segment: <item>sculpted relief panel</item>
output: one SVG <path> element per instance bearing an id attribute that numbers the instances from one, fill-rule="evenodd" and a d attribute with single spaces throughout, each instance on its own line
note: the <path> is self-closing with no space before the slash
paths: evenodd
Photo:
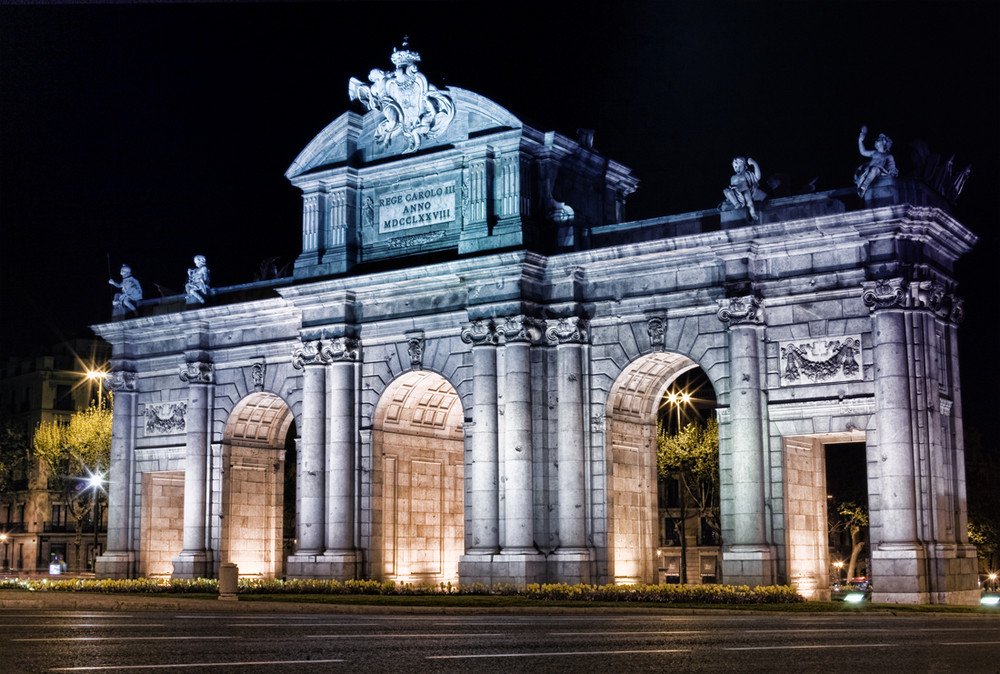
<path id="1" fill-rule="evenodd" d="M 150 403 L 145 406 L 145 432 L 147 436 L 156 435 L 164 435 L 184 433 L 186 429 L 186 421 L 187 403 L 183 401 L 170 402 Z"/>
<path id="2" fill-rule="evenodd" d="M 861 360 L 861 335 L 849 335 L 840 337 L 779 342 L 781 363 L 781 386 L 841 382 L 861 380 L 863 376 Z"/>

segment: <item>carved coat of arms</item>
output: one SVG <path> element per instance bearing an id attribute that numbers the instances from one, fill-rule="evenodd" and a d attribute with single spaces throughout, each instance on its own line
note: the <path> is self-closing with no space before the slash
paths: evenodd
<path id="1" fill-rule="evenodd" d="M 443 133 L 455 116 L 455 104 L 450 95 L 429 84 L 426 77 L 417 70 L 416 63 L 420 61 L 419 53 L 407 49 L 404 41 L 402 50 L 394 50 L 391 58 L 396 70 L 389 72 L 374 68 L 369 74 L 370 84 L 365 84 L 356 78 L 351 78 L 349 82 L 349 95 L 351 100 L 358 100 L 369 110 L 380 110 L 383 116 L 375 131 L 375 141 L 378 146 L 387 147 L 397 135 L 401 135 L 408 141 L 403 153 L 411 153 L 419 149 L 422 138 L 433 138 Z"/>

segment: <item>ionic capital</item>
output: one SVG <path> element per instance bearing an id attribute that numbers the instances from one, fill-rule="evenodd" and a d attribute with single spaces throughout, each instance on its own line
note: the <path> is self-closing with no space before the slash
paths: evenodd
<path id="1" fill-rule="evenodd" d="M 179 369 L 179 376 L 182 381 L 193 384 L 206 384 L 214 382 L 214 367 L 212 363 L 207 361 L 188 361 L 181 365 Z"/>
<path id="2" fill-rule="evenodd" d="M 122 370 L 114 370 L 104 374 L 104 387 L 116 393 L 125 392 L 132 392 L 136 391 L 136 375 L 134 372 Z"/>
<path id="3" fill-rule="evenodd" d="M 555 324 L 548 327 L 545 332 L 546 341 L 551 345 L 573 343 L 584 343 L 587 338 L 587 325 L 585 319 L 574 316 L 559 318 Z"/>
<path id="4" fill-rule="evenodd" d="M 497 331 L 503 338 L 505 342 L 511 343 L 516 342 L 539 343 L 543 337 L 544 325 L 540 320 L 526 315 L 512 315 L 504 318 L 502 325 L 497 327 Z"/>
<path id="5" fill-rule="evenodd" d="M 718 319 L 724 323 L 730 328 L 741 325 L 764 325 L 763 307 L 760 299 L 752 295 L 729 298 L 718 301 L 719 308 L 717 314 Z"/>

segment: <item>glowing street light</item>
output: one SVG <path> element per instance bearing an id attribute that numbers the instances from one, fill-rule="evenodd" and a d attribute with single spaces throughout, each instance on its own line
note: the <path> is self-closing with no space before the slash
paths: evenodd
<path id="1" fill-rule="evenodd" d="M 84 377 L 92 382 L 97 382 L 99 389 L 99 393 L 98 400 L 99 408 L 103 408 L 103 384 L 105 373 L 103 370 L 99 370 L 89 369 L 84 373 Z"/>
<path id="2" fill-rule="evenodd" d="M 99 472 L 91 472 L 88 468 L 88 475 L 85 481 L 85 489 L 91 490 L 92 494 L 92 514 L 94 528 L 93 551 L 94 564 L 93 568 L 96 573 L 96 565 L 97 553 L 99 542 L 99 528 L 100 524 L 98 492 L 103 491 L 104 475 Z"/>
<path id="3" fill-rule="evenodd" d="M 686 391 L 671 390 L 665 397 L 666 403 L 672 406 L 676 411 L 676 421 L 677 419 L 676 431 L 679 433 L 681 429 L 681 410 L 682 406 L 689 405 L 692 400 L 691 394 Z"/>

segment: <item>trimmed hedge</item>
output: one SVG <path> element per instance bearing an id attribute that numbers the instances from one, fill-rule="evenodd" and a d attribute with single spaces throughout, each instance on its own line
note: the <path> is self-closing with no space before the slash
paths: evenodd
<path id="1" fill-rule="evenodd" d="M 540 600 L 623 602 L 677 604 L 788 604 L 806 601 L 790 586 L 671 585 L 664 584 L 608 585 L 530 584 L 526 586 L 502 585 L 490 587 L 480 584 L 457 586 L 451 584 L 429 585 L 400 584 L 370 580 L 289 580 L 244 578 L 239 581 L 239 594 L 272 595 L 312 594 L 417 596 L 456 595 L 516 596 Z M 11 589 L 34 591 L 118 593 L 218 593 L 218 581 L 213 579 L 176 580 L 172 579 L 93 580 L 89 579 L 59 580 L 27 580 L 14 579 L 0 581 L 0 590 Z"/>

